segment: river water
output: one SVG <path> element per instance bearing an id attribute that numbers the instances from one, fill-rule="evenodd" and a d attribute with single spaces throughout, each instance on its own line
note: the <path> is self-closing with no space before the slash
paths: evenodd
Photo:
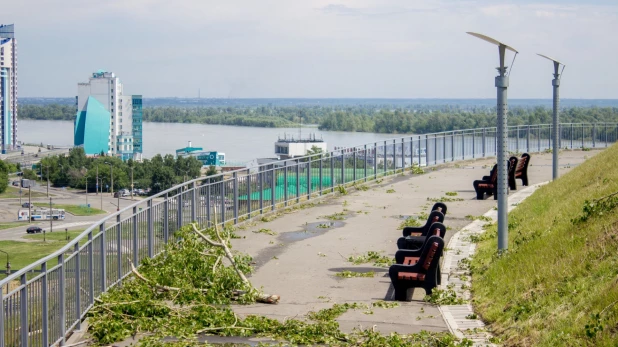
<path id="1" fill-rule="evenodd" d="M 201 147 L 205 150 L 222 152 L 226 154 L 226 162 L 231 163 L 246 163 L 256 158 L 269 157 L 274 157 L 274 144 L 278 137 L 283 137 L 286 133 L 298 138 L 299 128 L 267 128 L 198 124 L 172 123 L 156 123 L 144 122 L 143 127 L 143 146 L 145 158 L 150 158 L 157 154 L 175 154 L 175 150 L 186 147 L 190 140 L 193 147 Z M 25 143 L 64 145 L 73 145 L 73 121 L 19 120 L 19 140 Z M 304 138 L 311 133 L 327 142 L 329 151 L 337 147 L 350 147 L 392 138 L 400 137 L 404 135 L 327 131 L 321 131 L 314 127 L 303 127 L 302 132 Z"/>

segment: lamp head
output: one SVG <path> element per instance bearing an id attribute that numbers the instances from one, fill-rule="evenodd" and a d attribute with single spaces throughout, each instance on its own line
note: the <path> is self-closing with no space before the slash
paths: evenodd
<path id="1" fill-rule="evenodd" d="M 482 34 L 473 32 L 467 32 L 468 34 L 495 45 L 500 46 L 504 46 L 505 48 L 506 49 L 511 51 L 515 53 L 519 53 L 516 49 L 504 43 Z"/>

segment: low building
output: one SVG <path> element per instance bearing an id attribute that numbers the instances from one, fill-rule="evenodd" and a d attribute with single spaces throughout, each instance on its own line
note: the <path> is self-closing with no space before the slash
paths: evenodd
<path id="1" fill-rule="evenodd" d="M 305 156 L 311 151 L 317 148 L 322 152 L 327 152 L 327 143 L 322 139 L 317 139 L 314 134 L 305 139 L 290 137 L 284 135 L 284 138 L 279 138 L 277 142 L 275 142 L 275 153 L 279 158 L 281 160 Z"/>
<path id="2" fill-rule="evenodd" d="M 225 153 L 214 151 L 204 151 L 202 147 L 193 147 L 190 140 L 187 147 L 176 150 L 176 157 L 182 157 L 191 156 L 202 162 L 203 166 L 213 166 L 220 167 L 226 165 Z"/>

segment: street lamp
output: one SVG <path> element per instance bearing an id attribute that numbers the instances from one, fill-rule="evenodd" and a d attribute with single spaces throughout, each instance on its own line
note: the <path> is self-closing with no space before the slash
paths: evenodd
<path id="1" fill-rule="evenodd" d="M 42 173 L 42 168 L 45 167 L 47 168 L 47 197 L 49 197 L 49 188 L 50 184 L 49 179 L 49 169 L 50 165 L 43 165 L 41 162 L 41 175 Z M 41 177 L 42 179 L 42 176 Z"/>
<path id="2" fill-rule="evenodd" d="M 113 165 L 114 164 L 110 163 L 105 162 L 105 164 L 110 165 L 111 187 L 111 194 L 113 197 Z"/>
<path id="3" fill-rule="evenodd" d="M 85 180 L 85 186 L 86 192 L 85 190 L 86 198 L 86 206 L 88 206 L 88 177 L 87 175 L 88 171 L 85 167 L 81 167 L 85 170 L 85 176 L 84 174 Z"/>
<path id="4" fill-rule="evenodd" d="M 97 178 L 97 185 L 100 181 L 101 192 L 100 196 L 101 200 L 101 210 L 103 210 L 103 183 L 102 185 L 103 181 L 103 178 Z"/>
<path id="5" fill-rule="evenodd" d="M 498 201 L 498 251 L 505 251 L 508 247 L 508 227 L 507 212 L 508 207 L 507 164 L 507 139 L 508 135 L 507 126 L 507 89 L 509 85 L 510 70 L 507 75 L 507 67 L 504 62 L 507 49 L 515 53 L 511 69 L 518 51 L 515 49 L 501 42 L 482 34 L 471 32 L 467 33 L 480 39 L 498 46 L 499 56 L 499 67 L 497 68 L 499 75 L 495 77 L 495 85 L 497 89 L 497 151 L 498 185 L 497 189 Z"/>
<path id="6" fill-rule="evenodd" d="M 559 135 L 559 95 L 560 77 L 566 65 L 557 60 L 548 56 L 540 54 L 536 54 L 542 57 L 552 61 L 554 66 L 554 79 L 552 80 L 553 92 L 553 125 L 552 134 L 553 150 L 552 148 L 553 156 L 553 180 L 557 179 L 559 175 L 558 172 L 558 164 L 559 160 L 558 156 L 560 136 Z M 558 74 L 559 66 L 562 65 L 562 70 Z"/>

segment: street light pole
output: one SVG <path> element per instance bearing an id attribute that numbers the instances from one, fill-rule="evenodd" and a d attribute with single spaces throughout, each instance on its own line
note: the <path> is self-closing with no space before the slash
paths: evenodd
<path id="1" fill-rule="evenodd" d="M 113 168 L 112 164 L 108 164 L 110 165 L 111 177 L 111 195 L 113 196 L 114 191 L 113 190 Z"/>
<path id="2" fill-rule="evenodd" d="M 553 163 L 552 174 L 553 180 L 557 179 L 559 175 L 558 171 L 559 157 L 558 158 L 559 150 L 560 135 L 559 128 L 559 95 L 560 77 L 564 69 L 565 65 L 559 61 L 550 57 L 541 54 L 537 54 L 540 56 L 549 60 L 553 61 L 554 70 L 552 83 L 553 89 L 553 113 L 552 136 L 553 147 L 552 149 L 553 159 Z M 559 74 L 559 65 L 563 65 L 562 71 Z"/>
<path id="3" fill-rule="evenodd" d="M 31 201 L 31 187 L 32 183 L 29 183 L 28 188 L 28 194 L 29 202 L 28 206 L 29 210 L 28 219 L 28 223 L 30 224 L 32 219 L 31 214 L 31 210 L 32 206 Z"/>
<path id="4" fill-rule="evenodd" d="M 53 218 L 52 217 L 52 199 L 50 196 L 49 211 L 48 216 L 50 219 L 50 232 L 52 232 L 53 225 L 52 222 Z M 46 232 L 44 228 L 43 230 L 44 238 L 44 242 L 46 242 Z"/>
<path id="5" fill-rule="evenodd" d="M 47 165 L 47 197 L 49 197 L 49 188 L 50 184 L 49 179 L 49 165 Z"/>
<path id="6" fill-rule="evenodd" d="M 102 178 L 99 178 L 100 182 L 100 186 L 101 192 L 100 196 L 101 200 L 101 210 L 103 210 L 103 196 L 102 192 L 103 194 L 102 188 L 103 184 L 102 183 Z"/>
<path id="7" fill-rule="evenodd" d="M 507 216 L 508 210 L 508 190 L 507 179 L 508 175 L 507 150 L 508 146 L 507 141 L 508 137 L 507 124 L 507 91 L 509 84 L 509 79 L 510 71 L 507 75 L 507 66 L 505 66 L 505 55 L 507 49 L 513 52 L 517 55 L 518 51 L 511 47 L 505 44 L 487 36 L 478 33 L 468 32 L 471 35 L 498 46 L 499 50 L 499 64 L 498 71 L 499 75 L 495 77 L 495 85 L 497 89 L 497 156 L 498 179 L 497 183 L 498 213 L 498 252 L 506 251 L 508 247 L 508 221 Z"/>
<path id="8" fill-rule="evenodd" d="M 131 168 L 131 198 L 132 202 L 134 200 L 133 193 L 134 189 L 133 172 L 134 168 L 132 165 Z"/>

